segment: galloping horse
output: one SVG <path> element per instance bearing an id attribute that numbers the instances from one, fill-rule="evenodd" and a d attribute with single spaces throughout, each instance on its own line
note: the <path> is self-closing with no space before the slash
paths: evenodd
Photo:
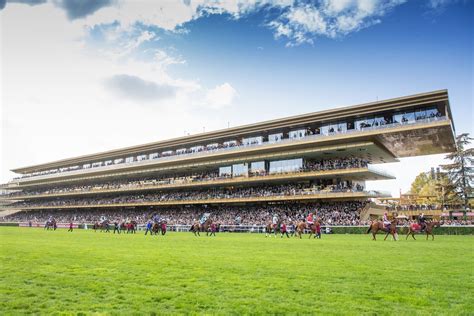
<path id="1" fill-rule="evenodd" d="M 277 233 L 280 233 L 282 220 L 280 218 L 275 225 L 272 221 L 268 222 L 265 228 L 265 236 L 267 237 L 273 232 L 275 238 L 277 237 Z"/>
<path id="2" fill-rule="evenodd" d="M 296 227 L 296 232 L 295 237 L 299 237 L 301 240 L 303 234 L 305 233 L 305 230 L 309 229 L 310 233 L 309 238 L 314 234 L 314 238 L 321 238 L 320 231 L 321 222 L 318 218 L 313 224 L 309 225 L 305 222 L 303 221 L 298 223 Z"/>
<path id="3" fill-rule="evenodd" d="M 391 221 L 390 227 L 388 230 L 385 226 L 384 228 L 384 223 L 381 221 L 377 221 L 372 223 L 369 227 L 367 234 L 371 232 L 373 236 L 373 240 L 376 240 L 376 235 L 378 231 L 382 231 L 386 233 L 384 240 L 386 240 L 389 234 L 391 234 L 395 242 L 397 239 L 396 234 L 397 236 L 397 230 L 396 226 L 398 222 L 396 218 Z"/>
<path id="4" fill-rule="evenodd" d="M 440 227 L 440 223 L 439 221 L 436 221 L 432 222 L 426 223 L 425 231 L 426 235 L 426 239 L 427 241 L 430 234 L 432 236 L 432 240 L 434 240 L 434 236 L 433 232 L 434 228 L 439 227 Z M 415 241 L 417 239 L 413 236 L 417 233 L 421 233 L 421 225 L 414 223 L 409 226 L 408 232 L 406 238 L 407 240 L 410 235 L 412 236 Z"/>

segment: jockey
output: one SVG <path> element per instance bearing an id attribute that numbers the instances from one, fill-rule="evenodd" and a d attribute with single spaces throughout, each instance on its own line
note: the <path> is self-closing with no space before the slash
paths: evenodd
<path id="1" fill-rule="evenodd" d="M 388 218 L 388 213 L 386 212 L 384 212 L 383 220 L 384 228 L 388 229 L 389 231 L 391 223 Z"/>
<path id="2" fill-rule="evenodd" d="M 274 214 L 272 219 L 272 223 L 275 228 L 278 222 L 278 218 L 277 214 Z"/>
<path id="3" fill-rule="evenodd" d="M 307 217 L 306 216 L 306 221 L 309 227 L 310 226 L 314 224 L 313 214 L 311 211 Z"/>
<path id="4" fill-rule="evenodd" d="M 420 224 L 421 228 L 421 232 L 425 230 L 426 226 L 426 219 L 424 213 L 421 213 L 418 217 L 418 223 Z"/>

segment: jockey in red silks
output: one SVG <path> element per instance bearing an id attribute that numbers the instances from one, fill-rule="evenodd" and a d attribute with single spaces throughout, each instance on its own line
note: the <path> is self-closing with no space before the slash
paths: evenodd
<path id="1" fill-rule="evenodd" d="M 391 223 L 390 221 L 389 221 L 387 212 L 384 212 L 383 220 L 384 228 L 388 229 L 389 231 Z"/>
<path id="2" fill-rule="evenodd" d="M 310 226 L 314 224 L 313 214 L 312 212 L 306 217 L 306 221 L 308 225 L 309 226 Z"/>

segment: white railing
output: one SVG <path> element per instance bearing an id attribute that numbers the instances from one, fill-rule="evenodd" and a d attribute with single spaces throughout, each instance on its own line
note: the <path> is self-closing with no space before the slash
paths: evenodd
<path id="1" fill-rule="evenodd" d="M 105 166 L 78 169 L 70 171 L 58 172 L 42 175 L 24 177 L 10 181 L 9 184 L 14 184 L 29 179 L 39 180 L 51 178 L 58 175 L 66 174 L 68 175 L 83 174 L 91 172 L 106 170 L 113 170 L 125 168 L 131 166 L 144 166 L 152 164 L 156 162 L 167 161 L 192 156 L 202 156 L 211 155 L 217 152 L 226 152 L 237 151 L 242 149 L 259 147 L 262 148 L 277 144 L 284 144 L 292 142 L 299 142 L 311 140 L 330 136 L 365 133 L 365 132 L 403 126 L 408 126 L 424 124 L 439 121 L 443 121 L 447 120 L 447 117 L 443 116 L 416 120 L 416 121 L 400 123 L 394 123 L 369 127 L 363 128 L 359 130 L 355 129 L 342 132 L 337 132 L 325 134 L 315 134 L 293 139 L 284 139 L 277 142 L 269 141 L 258 144 L 241 145 L 227 148 L 220 148 L 198 152 L 194 152 L 177 155 L 173 155 L 165 157 L 159 157 L 151 159 L 146 159 L 139 161 L 127 162 Z"/>

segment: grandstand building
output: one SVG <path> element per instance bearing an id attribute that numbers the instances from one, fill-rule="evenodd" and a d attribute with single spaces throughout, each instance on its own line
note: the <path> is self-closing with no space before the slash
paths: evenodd
<path id="1" fill-rule="evenodd" d="M 9 211 L 101 209 L 132 209 L 136 208 L 157 209 L 180 205 L 210 207 L 217 205 L 258 205 L 313 202 L 318 201 L 362 201 L 374 197 L 385 197 L 388 193 L 365 190 L 366 180 L 394 179 L 394 176 L 375 166 L 391 162 L 398 162 L 398 158 L 452 152 L 455 148 L 454 127 L 447 90 L 426 93 L 289 117 L 118 149 L 13 169 L 20 176 L 0 186 L 3 191 L 1 198 L 3 208 Z"/>

